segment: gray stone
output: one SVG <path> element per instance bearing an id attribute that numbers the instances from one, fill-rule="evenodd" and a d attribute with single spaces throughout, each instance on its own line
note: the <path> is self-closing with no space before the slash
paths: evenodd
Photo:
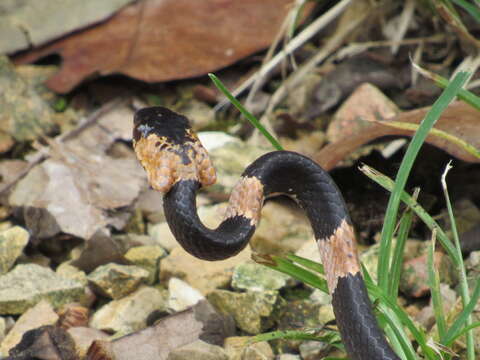
<path id="1" fill-rule="evenodd" d="M 288 275 L 279 272 L 262 265 L 254 263 L 245 263 L 237 266 L 236 267 L 233 273 L 232 282 L 232 288 L 239 290 L 260 291 L 269 290 L 278 290 L 285 286 L 290 278 Z"/>
<path id="2" fill-rule="evenodd" d="M 8 272 L 15 262 L 22 253 L 24 248 L 27 244 L 29 239 L 29 235 L 26 230 L 18 226 L 15 226 L 11 228 L 0 233 L 0 276 Z"/>
<path id="3" fill-rule="evenodd" d="M 0 317 L 0 345 L 5 337 L 7 329 L 7 323 L 4 317 Z"/>
<path id="4" fill-rule="evenodd" d="M 106 211 L 130 205 L 137 196 L 143 183 L 144 172 L 138 171 L 139 163 L 133 159 L 120 158 L 116 159 L 105 155 L 93 155 L 89 148 L 85 148 L 80 152 L 67 149 L 63 152 L 64 158 L 60 159 L 49 159 L 33 169 L 22 179 L 17 183 L 8 200 L 10 205 L 23 208 L 23 214 L 27 227 L 33 235 L 39 238 L 46 238 L 56 235 L 61 231 L 85 239 L 91 239 L 97 231 L 108 225 L 118 228 L 123 228 L 128 220 L 127 216 L 122 217 Z M 81 167 L 73 159 L 84 159 L 88 157 L 89 161 L 81 161 Z M 113 177 L 118 181 L 112 182 Z"/>
<path id="5" fill-rule="evenodd" d="M 110 337 L 107 334 L 99 330 L 87 327 L 76 326 L 78 327 L 72 327 L 67 330 L 69 334 L 73 339 L 75 344 L 76 353 L 78 354 L 80 359 L 86 359 L 87 352 L 89 348 L 93 341 L 98 340 L 106 340 Z"/>
<path id="6" fill-rule="evenodd" d="M 167 360 L 189 360 L 193 359 L 198 360 L 228 360 L 228 357 L 224 349 L 219 346 L 209 344 L 201 340 L 198 340 L 194 342 L 183 346 L 179 348 L 174 350 L 168 355 Z"/>
<path id="7" fill-rule="evenodd" d="M 85 286 L 89 283 L 88 282 L 87 276 L 84 271 L 80 270 L 76 267 L 71 265 L 67 262 L 66 262 L 59 265 L 56 270 L 56 273 L 65 278 L 71 279 L 79 282 Z"/>
<path id="8" fill-rule="evenodd" d="M 148 227 L 148 233 L 154 242 L 159 245 L 163 248 L 170 252 L 175 248 L 179 246 L 179 245 L 172 233 L 167 223 L 165 222 L 155 224 L 150 224 Z"/>
<path id="9" fill-rule="evenodd" d="M 203 294 L 207 294 L 214 289 L 228 286 L 230 283 L 234 267 L 239 264 L 250 260 L 251 256 L 251 249 L 247 247 L 235 256 L 225 260 L 211 262 L 198 259 L 189 254 L 181 247 L 177 246 L 166 258 L 162 259 L 160 270 L 160 279 L 163 283 L 172 277 L 176 277 L 181 279 L 194 286 Z"/>
<path id="10" fill-rule="evenodd" d="M 209 150 L 209 154 L 216 169 L 217 173 L 217 183 L 205 189 L 208 191 L 229 194 L 231 190 L 238 181 L 245 168 L 253 162 L 254 160 L 268 151 L 267 149 L 258 148 L 243 142 L 235 141 L 227 141 L 222 147 L 215 147 L 211 150 Z"/>
<path id="11" fill-rule="evenodd" d="M 307 243 L 316 245 L 314 239 L 310 224 L 303 211 L 293 204 L 287 204 L 270 201 L 263 206 L 262 213 L 261 222 L 251 240 L 251 245 L 257 252 L 265 254 L 277 254 L 294 253 Z M 318 249 L 313 252 L 319 253 Z"/>
<path id="12" fill-rule="evenodd" d="M 13 327 L 2 342 L 0 348 L 0 356 L 7 356 L 9 350 L 18 344 L 22 338 L 23 334 L 30 330 L 37 328 L 44 325 L 52 325 L 56 323 L 59 317 L 54 311 L 51 305 L 46 301 L 41 301 L 29 309 L 18 319 Z"/>
<path id="13" fill-rule="evenodd" d="M 140 267 L 131 265 L 121 265 L 113 263 L 110 263 L 99 267 L 96 270 L 89 274 L 87 278 L 94 288 L 101 295 L 116 299 L 122 298 L 137 289 L 140 284 L 148 279 L 149 275 L 148 271 Z"/>
<path id="14" fill-rule="evenodd" d="M 205 299 L 203 295 L 196 289 L 192 287 L 185 282 L 177 278 L 172 278 L 169 280 L 168 287 L 169 292 L 168 307 L 169 309 L 178 312 L 184 310 L 194 305 L 200 301 Z"/>
<path id="15" fill-rule="evenodd" d="M 328 345 L 328 344 L 322 342 L 314 341 L 304 341 L 299 347 L 301 358 L 305 360 L 315 360 L 320 358 L 326 349 Z"/>
<path id="16" fill-rule="evenodd" d="M 258 342 L 252 344 L 245 348 L 242 355 L 241 360 L 274 360 L 274 355 L 273 351 L 268 342 Z"/>
<path id="17" fill-rule="evenodd" d="M 88 0 L 80 2 L 73 0 L 48 0 L 14 1 L 4 1 L 0 5 L 0 48 L 0 53 L 11 53 L 33 46 L 37 46 L 71 32 L 103 20 L 119 9 L 133 0 L 116 0 L 102 1 Z"/>
<path id="18" fill-rule="evenodd" d="M 301 360 L 301 357 L 299 355 L 289 354 L 282 354 L 278 356 L 277 360 Z"/>
<path id="19" fill-rule="evenodd" d="M 47 300 L 52 306 L 57 307 L 72 302 L 80 302 L 84 294 L 84 287 L 80 282 L 60 276 L 48 268 L 33 264 L 18 265 L 10 272 L 0 277 L 0 314 L 20 314 L 43 299 Z"/>
<path id="20" fill-rule="evenodd" d="M 36 92 L 31 84 L 16 72 L 13 66 L 6 57 L 0 55 L 0 90 L 0 109 L 2 109 L 2 115 L 0 123 L 0 130 L 10 135 L 18 141 L 32 140 L 52 129 L 54 124 L 53 119 L 53 111 L 50 107 Z M 0 38 L 4 38 L 3 33 Z M 0 24 L 2 23 L 0 18 Z"/>
<path id="21" fill-rule="evenodd" d="M 166 300 L 161 291 L 152 287 L 142 286 L 131 294 L 121 299 L 112 301 L 105 305 L 95 312 L 90 321 L 90 326 L 97 329 L 113 332 L 122 335 L 128 334 L 141 329 L 145 327 L 147 318 L 153 311 L 166 311 Z"/>
<path id="22" fill-rule="evenodd" d="M 272 326 L 274 322 L 273 315 L 277 311 L 283 306 L 283 301 L 277 291 L 252 292 L 240 293 L 236 293 L 225 290 L 214 290 L 206 297 L 221 313 L 232 315 L 238 327 L 242 330 L 250 334 L 257 334 L 264 331 Z"/>
<path id="23" fill-rule="evenodd" d="M 158 278 L 159 263 L 161 258 L 165 257 L 167 254 L 163 248 L 159 246 L 137 246 L 129 249 L 125 255 L 126 259 L 133 264 L 146 270 L 149 274 L 147 281 L 148 284 L 152 284 L 156 282 Z"/>

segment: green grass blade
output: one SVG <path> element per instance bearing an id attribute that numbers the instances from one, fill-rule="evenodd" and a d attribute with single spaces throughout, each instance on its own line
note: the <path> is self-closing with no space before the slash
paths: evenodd
<path id="1" fill-rule="evenodd" d="M 397 241 L 392 255 L 392 261 L 390 269 L 390 279 L 388 293 L 392 299 L 396 299 L 398 295 L 398 291 L 400 280 L 403 261 L 404 250 L 406 242 L 410 229 L 412 222 L 413 216 L 413 212 L 409 207 L 407 209 L 400 219 L 400 225 L 397 237 Z"/>
<path id="2" fill-rule="evenodd" d="M 447 236 L 441 229 L 437 222 L 424 210 L 418 202 L 405 192 L 402 192 L 401 199 L 407 206 L 411 207 L 416 214 L 427 226 L 432 231 L 436 228 L 438 239 L 442 246 L 451 258 L 455 265 L 458 266 L 459 262 L 457 252 L 453 244 Z M 390 178 L 374 169 L 364 165 L 360 169 L 363 173 L 375 182 L 387 190 L 392 191 L 394 186 L 394 182 Z"/>
<path id="3" fill-rule="evenodd" d="M 461 7 L 466 11 L 479 23 L 480 23 L 480 11 L 477 7 L 470 3 L 464 0 L 452 0 L 454 3 Z"/>
<path id="4" fill-rule="evenodd" d="M 427 345 L 426 337 L 424 333 L 418 329 L 403 309 L 390 299 L 379 287 L 372 283 L 366 281 L 366 286 L 370 294 L 377 298 L 386 306 L 392 311 L 393 311 L 400 321 L 406 326 L 413 336 L 418 343 L 422 350 L 425 355 L 429 359 L 435 360 L 436 359 L 434 351 Z M 399 329 L 396 327 L 397 331 Z"/>
<path id="5" fill-rule="evenodd" d="M 331 331 L 327 334 L 322 336 L 316 335 L 319 329 L 304 329 L 300 330 L 282 330 L 274 331 L 257 335 L 253 337 L 249 340 L 249 343 L 252 343 L 264 341 L 269 341 L 278 339 L 295 340 L 311 340 L 324 342 L 330 344 L 337 346 L 337 348 L 340 343 L 340 337 L 339 333 L 335 331 Z"/>
<path id="6" fill-rule="evenodd" d="M 464 308 L 447 332 L 444 339 L 442 339 L 441 343 L 447 346 L 451 345 L 454 340 L 459 336 L 467 331 L 462 328 L 473 311 L 478 302 L 480 298 L 480 278 L 478 278 L 475 287 L 469 302 Z M 470 329 L 473 324 L 466 326 Z"/>
<path id="7" fill-rule="evenodd" d="M 381 289 L 374 282 L 366 267 L 362 265 L 362 271 L 367 290 L 369 290 L 369 295 L 373 301 L 378 306 L 373 306 L 380 310 L 379 317 L 379 324 L 384 325 L 388 324 L 384 329 L 392 344 L 398 355 L 399 353 L 403 359 L 417 359 L 414 355 L 415 353 L 408 336 L 404 330 L 402 324 L 402 319 L 405 315 L 409 321 L 409 317 L 404 312 L 402 316 L 397 316 L 395 310 L 392 310 L 379 296 L 372 293 L 369 289 L 373 288 L 382 293 Z M 416 341 L 420 343 L 425 337 L 420 331 L 420 340 Z M 396 298 L 395 299 L 391 299 L 388 301 L 396 306 Z M 410 324 L 416 329 L 412 322 L 410 320 Z M 399 308 L 402 313 L 404 311 L 400 308 Z M 413 358 L 411 357 L 413 353 Z"/>
<path id="8" fill-rule="evenodd" d="M 436 235 L 436 228 L 432 233 L 432 239 L 428 251 L 427 262 L 428 278 L 428 282 L 431 292 L 434 314 L 436 321 L 437 328 L 440 339 L 444 338 L 446 333 L 446 324 L 442 298 L 440 292 L 440 283 L 439 276 L 438 272 L 435 267 L 434 256 L 435 243 Z"/>
<path id="9" fill-rule="evenodd" d="M 469 74 L 466 72 L 459 72 L 439 97 L 426 115 L 412 139 L 402 160 L 397 176 L 394 187 L 388 202 L 384 224 L 382 230 L 380 248 L 380 255 L 377 273 L 379 286 L 386 291 L 388 290 L 388 275 L 389 268 L 391 243 L 402 193 L 414 161 L 426 137 L 431 129 L 442 113 L 456 96 L 461 88 L 468 78 Z"/>
<path id="10" fill-rule="evenodd" d="M 437 86 L 444 89 L 450 84 L 449 80 L 437 74 L 423 68 L 416 64 L 413 64 L 413 67 L 420 73 L 427 78 L 431 79 Z M 460 89 L 458 93 L 458 98 L 465 102 L 480 111 L 480 97 L 469 91 L 464 89 Z"/>
<path id="11" fill-rule="evenodd" d="M 468 326 L 463 328 L 458 332 L 446 343 L 451 344 L 457 339 L 457 338 L 463 335 L 469 331 L 478 327 L 480 327 L 480 320 L 479 322 L 475 322 L 472 324 Z"/>
<path id="12" fill-rule="evenodd" d="M 430 132 L 430 135 L 436 136 L 461 148 L 466 152 L 480 159 L 480 149 L 478 149 L 474 146 L 460 138 L 438 129 L 432 128 Z M 419 125 L 410 123 L 393 121 L 383 122 L 385 121 L 379 121 L 382 125 L 395 128 L 415 131 L 419 129 Z"/>
<path id="13" fill-rule="evenodd" d="M 459 272 L 460 294 L 464 308 L 470 300 L 470 296 L 468 287 L 468 283 L 461 250 L 460 242 L 455 220 L 446 182 L 446 176 L 451 167 L 450 162 L 446 168 L 441 180 L 448 211 L 455 247 L 457 254 L 458 261 L 457 271 Z M 466 336 L 467 340 L 467 360 L 475 360 L 474 336 L 473 331 L 469 331 Z M 467 326 L 473 323 L 471 316 L 468 316 L 466 320 Z"/>
<path id="14" fill-rule="evenodd" d="M 320 277 L 314 273 L 299 266 L 295 264 L 291 261 L 281 256 L 269 255 L 255 255 L 254 260 L 259 263 L 283 273 L 289 275 L 298 280 L 319 289 L 324 292 L 328 294 L 328 286 L 326 280 Z"/>
<path id="15" fill-rule="evenodd" d="M 252 114 L 246 109 L 243 106 L 227 89 L 221 81 L 214 74 L 210 73 L 208 75 L 215 85 L 229 100 L 261 133 L 267 138 L 275 149 L 279 150 L 283 150 L 282 146 L 279 143 L 264 127 L 253 114 Z"/>
<path id="16" fill-rule="evenodd" d="M 391 342 L 392 346 L 400 356 L 403 360 L 417 360 L 415 352 L 407 335 L 404 331 L 401 331 L 402 327 L 401 323 L 394 317 L 386 306 L 381 304 L 378 306 L 379 312 L 377 316 L 381 322 L 387 323 L 389 326 L 384 328 L 387 335 Z M 397 350 L 401 347 L 401 351 Z"/>
<path id="17" fill-rule="evenodd" d="M 324 268 L 322 264 L 293 254 L 287 254 L 286 257 L 288 259 L 299 264 L 304 267 L 320 274 L 324 274 Z"/>

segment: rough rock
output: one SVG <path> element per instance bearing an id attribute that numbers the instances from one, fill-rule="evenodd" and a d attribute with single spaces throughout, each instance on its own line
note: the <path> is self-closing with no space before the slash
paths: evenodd
<path id="1" fill-rule="evenodd" d="M 114 0 L 98 2 L 94 0 L 89 0 L 79 3 L 74 0 L 69 0 L 58 2 L 54 2 L 47 0 L 36 0 L 32 1 L 13 1 L 2 4 L 0 14 L 0 32 L 2 36 L 0 40 L 0 53 L 11 53 L 28 48 L 32 46 L 37 46 L 78 29 L 82 28 L 104 19 L 123 6 L 127 4 L 133 0 Z M 48 23 L 43 19 L 49 18 Z"/>
<path id="2" fill-rule="evenodd" d="M 84 246 L 80 249 L 76 249 L 76 253 L 71 255 L 73 259 L 70 264 L 88 273 L 93 271 L 98 267 L 110 263 L 125 264 L 127 266 L 128 262 L 124 257 L 127 247 L 122 238 L 111 236 L 103 231 L 97 231 L 93 236 L 86 241 Z"/>
<path id="3" fill-rule="evenodd" d="M 278 290 L 286 286 L 289 279 L 292 279 L 287 275 L 279 272 L 262 265 L 254 263 L 245 263 L 236 266 L 234 270 L 231 284 L 234 289 L 239 290 L 257 291 L 272 290 Z"/>
<path id="4" fill-rule="evenodd" d="M 408 296 L 417 298 L 425 296 L 430 293 L 430 288 L 428 285 L 428 277 L 427 254 L 423 254 L 415 258 L 408 260 L 403 263 L 402 272 L 399 287 L 402 292 Z M 451 285 L 456 284 L 457 275 L 453 269 L 453 265 L 449 257 L 438 251 L 434 253 L 434 261 L 436 269 L 440 272 L 440 277 L 444 283 Z"/>
<path id="5" fill-rule="evenodd" d="M 15 346 L 21 341 L 23 334 L 30 330 L 46 325 L 52 325 L 56 323 L 59 317 L 54 311 L 51 305 L 46 301 L 41 301 L 29 309 L 18 319 L 1 344 L 0 349 L 0 356 L 7 356 L 9 350 Z"/>
<path id="6" fill-rule="evenodd" d="M 94 340 L 105 340 L 109 338 L 109 335 L 99 330 L 87 327 L 73 327 L 69 329 L 68 328 L 68 332 L 73 339 L 75 344 L 76 353 L 78 354 L 81 359 L 85 358 L 88 349 Z"/>
<path id="7" fill-rule="evenodd" d="M 252 292 L 240 293 L 236 293 L 225 290 L 213 290 L 206 298 L 222 313 L 232 315 L 238 327 L 242 330 L 250 334 L 257 334 L 271 327 L 274 322 L 273 316 L 274 312 L 278 311 L 283 304 L 283 300 L 280 297 L 277 291 Z"/>
<path id="8" fill-rule="evenodd" d="M 253 162 L 257 158 L 267 152 L 268 150 L 252 146 L 246 143 L 238 141 L 226 141 L 221 147 L 209 145 L 212 150 L 208 150 L 211 159 L 217 171 L 217 183 L 205 189 L 207 190 L 216 193 L 230 194 L 231 190 L 238 181 L 245 168 Z M 207 138 L 206 143 L 211 144 L 211 140 Z"/>
<path id="9" fill-rule="evenodd" d="M 259 342 L 250 345 L 244 350 L 242 356 L 242 360 L 274 360 L 274 354 L 272 349 L 268 342 Z"/>
<path id="10" fill-rule="evenodd" d="M 29 235 L 26 230 L 18 226 L 15 226 L 7 230 L 0 232 L 0 275 L 7 273 L 11 268 L 17 259 L 22 253 L 24 248 L 27 244 L 29 239 Z"/>
<path id="11" fill-rule="evenodd" d="M 205 299 L 203 295 L 196 289 L 192 287 L 185 282 L 179 279 L 175 278 L 170 278 L 168 285 L 169 294 L 168 303 L 168 308 L 173 311 L 178 312 L 186 309 L 194 305 L 200 301 Z"/>
<path id="12" fill-rule="evenodd" d="M 316 328 L 326 323 L 320 323 L 320 310 L 323 305 L 316 304 L 306 299 L 304 300 L 294 300 L 287 303 L 284 308 L 280 316 L 277 320 L 278 328 L 282 330 L 287 329 L 291 329 L 292 324 L 296 324 L 296 327 L 303 328 Z"/>
<path id="13" fill-rule="evenodd" d="M 6 318 L 0 317 L 0 345 L 5 337 L 7 329 L 7 323 L 5 319 Z"/>
<path id="14" fill-rule="evenodd" d="M 294 253 L 306 243 L 315 243 L 311 227 L 304 213 L 293 203 L 284 203 L 269 201 L 262 210 L 261 222 L 251 240 L 251 245 L 257 252 L 265 254 L 277 254 Z"/>
<path id="15" fill-rule="evenodd" d="M 76 303 L 70 303 L 72 304 L 67 304 L 61 307 L 57 312 L 60 317 L 57 325 L 67 330 L 73 327 L 82 327 L 88 325 L 89 317 L 89 308 Z"/>
<path id="16" fill-rule="evenodd" d="M 107 225 L 111 225 L 117 228 L 121 228 L 126 224 L 128 217 L 121 218 L 107 211 L 130 205 L 137 196 L 143 183 L 145 174 L 139 170 L 140 165 L 134 159 L 117 159 L 106 156 L 93 155 L 83 148 L 83 153 L 69 152 L 64 148 L 59 159 L 49 159 L 33 169 L 21 180 L 16 185 L 9 198 L 10 205 L 23 208 L 23 214 L 27 226 L 33 235 L 39 238 L 46 238 L 56 235 L 61 231 L 85 239 L 89 239 L 99 230 L 103 229 Z"/>
<path id="17" fill-rule="evenodd" d="M 230 360 L 273 360 L 274 356 L 273 352 L 269 344 L 266 342 L 249 343 L 251 337 L 242 336 L 244 337 L 235 336 L 225 339 L 224 346 Z"/>
<path id="18" fill-rule="evenodd" d="M 136 201 L 135 208 L 141 211 L 143 215 L 147 218 L 149 224 L 154 224 L 159 223 L 166 220 L 165 219 L 163 208 L 163 194 L 155 190 L 148 188 L 141 192 Z"/>
<path id="19" fill-rule="evenodd" d="M 170 230 L 169 225 L 165 222 L 155 224 L 149 224 L 148 229 L 148 233 L 154 242 L 159 245 L 163 248 L 170 252 L 175 248 L 179 246 L 179 245 L 175 238 Z"/>
<path id="20" fill-rule="evenodd" d="M 83 286 L 80 282 L 62 277 L 57 274 L 48 268 L 33 264 L 26 264 L 24 265 L 18 265 L 10 272 L 0 277 L 0 314 L 20 314 L 43 299 L 49 301 L 52 306 L 57 307 L 70 302 L 79 302 L 82 298 L 84 294 L 84 290 Z"/>
<path id="21" fill-rule="evenodd" d="M 327 137 L 330 142 L 334 142 L 352 134 L 364 131 L 370 125 L 370 121 L 377 121 L 392 118 L 400 112 L 398 107 L 376 87 L 369 83 L 365 83 L 357 87 L 352 94 L 340 107 L 335 114 L 327 130 Z"/>
<path id="22" fill-rule="evenodd" d="M 211 262 L 202 260 L 195 258 L 180 247 L 174 248 L 168 257 L 162 260 L 160 271 L 160 281 L 166 281 L 172 277 L 180 278 L 196 288 L 203 294 L 207 294 L 216 288 L 225 287 L 229 285 L 233 272 L 234 267 L 239 264 L 250 260 L 251 251 L 248 245 L 244 250 L 234 257 L 224 260 Z"/>
<path id="23" fill-rule="evenodd" d="M 289 354 L 281 354 L 278 356 L 278 360 L 301 360 L 301 357 L 299 355 Z"/>
<path id="24" fill-rule="evenodd" d="M 167 360 L 189 360 L 193 359 L 200 360 L 228 360 L 228 356 L 223 348 L 219 346 L 209 344 L 201 340 L 198 340 L 194 342 L 183 346 L 179 348 L 172 351 L 168 356 Z"/>
<path id="25" fill-rule="evenodd" d="M 137 246 L 129 249 L 125 255 L 125 258 L 131 263 L 148 271 L 149 275 L 147 281 L 147 283 L 151 285 L 157 281 L 160 260 L 167 255 L 165 250 L 159 246 Z"/>
<path id="26" fill-rule="evenodd" d="M 73 266 L 67 262 L 66 262 L 59 265 L 56 270 L 56 273 L 61 276 L 65 278 L 71 279 L 79 282 L 85 286 L 88 284 L 88 280 L 87 276 L 84 271 L 79 270 L 77 267 Z"/>
<path id="27" fill-rule="evenodd" d="M 27 331 L 24 335 L 19 343 L 9 351 L 9 356 L 6 360 L 40 359 L 57 360 L 77 360 L 77 355 L 75 351 L 75 345 L 72 338 L 63 328 L 52 325 L 46 325 Z"/>
<path id="28" fill-rule="evenodd" d="M 137 332 L 111 341 L 95 341 L 88 351 L 89 356 L 95 356 L 107 352 L 117 360 L 127 360 L 134 359 L 151 360 L 166 359 L 171 351 L 200 339 L 210 344 L 217 345 L 222 345 L 225 338 L 233 335 L 235 331 L 233 320 L 230 316 L 223 316 L 216 312 L 212 306 L 206 301 L 201 301 L 194 306 L 184 311 L 159 319 L 155 324 Z"/>
<path id="29" fill-rule="evenodd" d="M 128 334 L 141 329 L 146 326 L 147 317 L 154 311 L 166 311 L 166 302 L 165 297 L 162 292 L 154 288 L 146 286 L 142 286 L 131 294 L 121 299 L 112 301 L 105 305 L 95 312 L 90 321 L 90 326 L 97 329 L 118 333 L 123 335 Z"/>
<path id="30" fill-rule="evenodd" d="M 322 342 L 316 341 L 304 341 L 299 347 L 301 358 L 305 360 L 315 360 L 321 358 L 324 354 L 324 353 L 328 346 L 328 344 Z"/>
<path id="31" fill-rule="evenodd" d="M 13 66 L 6 57 L 0 55 L 0 87 L 2 91 L 0 94 L 0 109 L 2 109 L 0 116 L 0 133 L 6 133 L 18 141 L 24 141 L 36 139 L 40 134 L 45 134 L 51 130 L 54 124 L 53 119 L 53 111 L 50 107 L 36 92 L 32 85 L 16 72 Z M 0 44 L 2 39 L 6 39 L 1 31 L 2 23 L 0 19 L 0 33 L 2 33 Z M 1 7 L 0 9 L 0 18 L 1 20 Z"/>
<path id="32" fill-rule="evenodd" d="M 149 275 L 148 271 L 140 267 L 131 265 L 122 265 L 111 263 L 99 267 L 87 276 L 92 287 L 102 295 L 115 299 L 119 299 L 129 294 L 138 288 L 139 285 L 147 280 Z"/>

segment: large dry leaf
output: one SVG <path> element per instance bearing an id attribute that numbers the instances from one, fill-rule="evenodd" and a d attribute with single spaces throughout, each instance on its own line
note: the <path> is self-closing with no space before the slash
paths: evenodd
<path id="1" fill-rule="evenodd" d="M 87 77 L 97 73 L 101 74 L 122 73 L 144 81 L 154 82 L 198 76 L 230 64 L 269 45 L 291 7 L 293 0 L 244 0 L 240 1 L 224 0 L 205 0 L 201 1 L 181 0 L 144 0 L 135 3 L 124 8 L 106 22 L 86 30 L 82 31 L 16 58 L 17 63 L 30 62 L 50 54 L 59 54 L 64 59 L 60 71 L 48 80 L 47 85 L 56 92 L 67 92 Z"/>
<path id="2" fill-rule="evenodd" d="M 314 159 L 327 170 L 334 168 L 338 163 L 361 146 L 371 141 L 384 136 L 412 136 L 413 131 L 409 130 L 396 128 L 384 125 L 380 123 L 372 123 L 369 127 L 360 132 L 355 135 L 351 135 L 328 145 L 321 150 Z M 459 138 L 478 149 L 480 148 L 480 112 L 469 105 L 462 102 L 453 102 L 445 111 L 435 125 L 435 128 Z M 453 156 L 461 160 L 470 162 L 479 163 L 480 159 L 474 156 L 463 148 L 455 144 L 437 136 L 429 135 L 426 140 L 429 143 L 444 150 Z M 402 113 L 395 117 L 387 120 L 416 124 L 419 124 L 426 114 L 431 109 L 429 107 Z"/>

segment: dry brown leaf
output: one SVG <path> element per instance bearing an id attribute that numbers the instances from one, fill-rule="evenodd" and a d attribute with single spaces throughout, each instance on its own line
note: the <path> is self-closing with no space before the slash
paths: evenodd
<path id="1" fill-rule="evenodd" d="M 107 21 L 98 25 L 17 57 L 15 62 L 24 63 L 31 62 L 51 54 L 58 54 L 64 59 L 60 71 L 48 80 L 47 84 L 52 90 L 63 93 L 68 92 L 85 78 L 98 73 L 103 75 L 115 73 L 121 73 L 144 81 L 155 82 L 198 76 L 226 66 L 269 45 L 294 1 L 290 0 L 245 0 L 241 1 L 217 0 L 194 1 L 188 0 L 144 0 L 125 7 Z"/>
<path id="2" fill-rule="evenodd" d="M 354 135 L 349 136 L 330 144 L 325 147 L 315 156 L 315 160 L 326 169 L 329 170 L 333 168 L 347 156 L 361 146 L 371 141 L 381 137 L 394 135 L 399 136 L 412 136 L 413 131 L 404 129 L 394 128 L 378 123 L 373 123 L 369 127 Z M 480 112 L 469 105 L 458 101 L 451 104 L 444 112 L 435 125 L 436 128 L 459 138 L 478 149 L 480 148 Z M 479 163 L 480 159 L 474 156 L 457 145 L 436 136 L 428 135 L 426 142 L 442 149 L 458 159 L 469 162 Z M 395 117 L 387 120 L 409 123 L 419 124 L 426 114 L 431 109 L 428 107 L 402 113 Z"/>

